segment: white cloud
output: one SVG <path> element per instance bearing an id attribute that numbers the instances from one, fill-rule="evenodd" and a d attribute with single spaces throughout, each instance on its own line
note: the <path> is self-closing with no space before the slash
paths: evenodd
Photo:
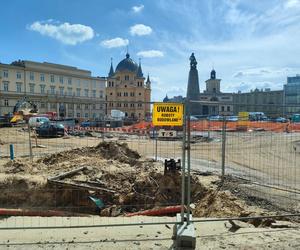
<path id="1" fill-rule="evenodd" d="M 65 44 L 71 45 L 75 45 L 91 39 L 94 37 L 94 31 L 91 27 L 80 24 L 71 24 L 67 22 L 65 23 L 57 23 L 50 19 L 49 21 L 43 22 L 37 21 L 31 24 L 28 28 L 30 30 L 38 32 L 42 35 L 48 36 L 57 40 Z"/>
<path id="2" fill-rule="evenodd" d="M 162 51 L 156 50 L 148 50 L 146 51 L 141 51 L 137 53 L 138 56 L 147 57 L 147 58 L 162 57 L 164 56 L 164 53 Z"/>
<path id="3" fill-rule="evenodd" d="M 144 5 L 142 3 L 141 5 L 135 6 L 132 7 L 132 11 L 135 13 L 139 13 L 140 12 L 144 9 Z"/>
<path id="4" fill-rule="evenodd" d="M 285 3 L 285 7 L 288 8 L 295 8 L 300 7 L 300 0 L 287 0 Z"/>
<path id="5" fill-rule="evenodd" d="M 131 35 L 135 35 L 139 36 L 148 35 L 152 33 L 152 28 L 143 24 L 137 24 L 135 25 L 130 27 L 130 31 Z"/>
<path id="6" fill-rule="evenodd" d="M 128 45 L 129 44 L 129 40 L 128 39 L 124 39 L 119 37 L 114 38 L 109 40 L 103 40 L 101 43 L 102 46 L 108 48 L 123 47 Z"/>

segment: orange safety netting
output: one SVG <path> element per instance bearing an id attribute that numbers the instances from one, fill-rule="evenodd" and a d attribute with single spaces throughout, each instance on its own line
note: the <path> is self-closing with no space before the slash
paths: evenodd
<path id="1" fill-rule="evenodd" d="M 243 126 L 240 126 L 239 122 L 226 122 L 226 130 L 232 131 L 236 131 L 241 130 L 242 127 L 245 130 L 259 130 L 279 132 L 300 132 L 300 123 L 284 123 L 253 121 L 247 121 L 249 122 L 244 122 Z M 191 121 L 191 131 L 205 131 L 209 130 L 214 131 L 220 131 L 223 126 L 223 121 L 211 121 L 204 120 L 200 121 Z M 154 126 L 149 122 L 142 121 L 136 124 L 126 127 L 130 129 L 141 130 L 148 130 Z"/>

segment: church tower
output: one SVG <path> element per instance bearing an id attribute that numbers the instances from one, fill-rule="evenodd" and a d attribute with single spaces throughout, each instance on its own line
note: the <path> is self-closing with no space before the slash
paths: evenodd
<path id="1" fill-rule="evenodd" d="M 206 93 L 213 94 L 217 94 L 221 93 L 220 89 L 220 85 L 221 79 L 217 79 L 216 76 L 216 72 L 213 68 L 210 74 L 210 79 L 206 80 Z"/>

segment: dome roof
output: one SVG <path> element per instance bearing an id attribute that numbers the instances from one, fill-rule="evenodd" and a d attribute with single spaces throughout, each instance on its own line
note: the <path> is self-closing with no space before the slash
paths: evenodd
<path id="1" fill-rule="evenodd" d="M 129 54 L 127 52 L 126 57 L 126 58 L 119 62 L 119 64 L 117 66 L 115 71 L 117 72 L 128 71 L 136 73 L 138 70 L 138 65 L 131 59 Z"/>

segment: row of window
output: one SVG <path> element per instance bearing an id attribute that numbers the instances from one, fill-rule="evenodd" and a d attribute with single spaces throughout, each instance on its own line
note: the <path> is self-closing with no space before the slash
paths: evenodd
<path id="1" fill-rule="evenodd" d="M 221 106 L 221 111 L 225 112 L 223 111 L 225 111 L 225 107 L 223 106 Z M 231 111 L 230 106 L 227 106 L 227 110 L 228 112 Z"/>
<path id="2" fill-rule="evenodd" d="M 60 76 L 50 75 L 50 81 L 51 83 L 55 83 L 56 77 L 58 77 L 58 82 L 62 84 L 67 83 L 70 85 L 74 82 L 73 81 L 72 77 L 68 77 Z M 29 79 L 32 81 L 36 80 L 35 79 L 35 73 L 33 72 L 29 72 Z M 39 81 L 44 82 L 45 82 L 45 74 L 41 73 L 39 75 Z M 9 71 L 7 70 L 3 70 L 3 78 L 8 78 L 9 76 Z M 16 78 L 18 79 L 22 79 L 22 73 L 20 72 L 16 72 Z M 93 80 L 92 83 L 93 83 L 93 87 L 96 88 L 97 85 L 95 80 Z M 77 83 L 79 87 L 81 82 L 80 80 L 81 79 L 77 79 Z M 89 82 L 85 81 L 83 82 L 87 87 L 89 84 Z"/>
<path id="3" fill-rule="evenodd" d="M 90 108 L 90 106 L 92 110 L 95 110 L 97 108 L 96 105 L 97 104 L 91 104 L 91 106 L 89 104 L 76 104 L 76 109 L 82 109 L 84 107 L 85 110 L 89 110 Z M 57 103 L 50 103 L 50 109 L 56 110 L 57 108 Z M 47 103 L 41 102 L 40 104 L 40 108 L 47 108 Z M 9 101 L 8 99 L 4 99 L 4 106 L 9 106 Z M 68 104 L 68 108 L 72 110 L 74 109 L 74 104 Z M 104 104 L 100 104 L 99 107 L 100 110 L 102 110 L 104 106 L 102 105 Z"/>
<path id="4" fill-rule="evenodd" d="M 135 95 L 135 92 L 129 92 L 131 93 L 125 92 L 123 94 L 124 97 L 128 97 L 130 95 L 132 97 L 136 96 Z M 121 97 L 122 96 L 122 92 L 117 92 L 117 96 Z M 110 95 L 112 96 L 113 94 L 111 91 Z M 139 96 L 141 96 L 141 93 L 139 93 Z"/>
<path id="5" fill-rule="evenodd" d="M 135 104 L 133 103 L 123 103 L 123 107 L 135 107 Z M 114 107 L 114 103 L 111 102 L 107 105 L 110 107 Z M 122 107 L 122 103 L 116 103 L 116 107 Z M 143 106 L 142 103 L 138 103 L 137 106 L 137 107 L 141 108 Z"/>
<path id="6" fill-rule="evenodd" d="M 60 95 L 66 95 L 70 96 L 75 95 L 75 93 L 73 93 L 73 89 L 69 87 L 67 88 L 67 92 L 68 93 L 64 92 L 64 87 L 59 87 L 59 96 Z M 88 89 L 84 89 L 84 96 L 87 97 L 91 97 L 96 98 L 96 90 L 92 90 L 91 92 L 91 96 L 89 96 L 89 91 Z M 18 83 L 17 81 L 16 86 L 16 91 L 17 93 L 21 93 L 22 91 L 22 83 Z M 29 92 L 33 94 L 34 92 L 35 94 L 35 84 L 31 83 L 29 83 Z M 8 92 L 9 90 L 9 82 L 3 82 L 3 91 Z M 45 90 L 46 85 L 40 84 L 40 94 L 44 94 L 46 93 Z M 50 86 L 50 94 L 54 95 L 54 94 L 58 94 L 58 93 L 56 93 L 56 87 L 54 86 Z M 76 92 L 76 96 L 79 97 L 81 96 L 81 89 L 77 87 Z M 102 98 L 104 97 L 104 91 L 100 91 L 99 93 L 99 97 Z"/>

